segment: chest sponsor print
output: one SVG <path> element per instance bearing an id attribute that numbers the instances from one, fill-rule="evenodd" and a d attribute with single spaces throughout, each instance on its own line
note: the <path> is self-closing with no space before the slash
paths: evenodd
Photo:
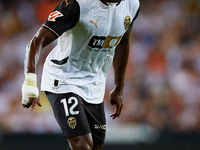
<path id="1" fill-rule="evenodd" d="M 90 41 L 88 45 L 88 47 L 93 48 L 103 49 L 101 48 L 105 49 L 110 49 L 117 45 L 119 42 L 122 36 L 115 37 L 111 36 L 103 37 L 105 36 L 93 36 Z"/>

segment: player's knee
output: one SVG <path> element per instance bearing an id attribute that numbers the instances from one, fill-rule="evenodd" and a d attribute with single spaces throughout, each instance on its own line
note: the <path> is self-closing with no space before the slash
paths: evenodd
<path id="1" fill-rule="evenodd" d="M 84 143 L 86 144 L 82 144 L 82 147 L 81 145 L 80 150 L 92 150 L 93 144 L 94 143 Z"/>
<path id="2" fill-rule="evenodd" d="M 93 142 L 91 138 L 85 137 L 77 137 L 79 138 L 70 139 L 69 141 L 72 148 L 72 150 L 92 150 L 93 146 Z"/>
<path id="3" fill-rule="evenodd" d="M 93 144 L 91 143 L 77 143 L 72 145 L 70 146 L 72 146 L 72 150 L 92 150 Z"/>
<path id="4" fill-rule="evenodd" d="M 103 147 L 103 145 L 95 144 L 93 144 L 93 149 L 91 150 L 101 150 Z"/>

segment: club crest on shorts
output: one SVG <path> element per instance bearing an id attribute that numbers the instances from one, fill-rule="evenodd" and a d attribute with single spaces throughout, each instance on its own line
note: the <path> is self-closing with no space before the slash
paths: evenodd
<path id="1" fill-rule="evenodd" d="M 131 23 L 131 19 L 130 16 L 126 16 L 124 20 L 124 26 L 125 30 L 127 30 Z"/>
<path id="2" fill-rule="evenodd" d="M 75 129 L 77 124 L 76 119 L 74 117 L 70 117 L 67 121 L 68 124 L 71 129 Z"/>

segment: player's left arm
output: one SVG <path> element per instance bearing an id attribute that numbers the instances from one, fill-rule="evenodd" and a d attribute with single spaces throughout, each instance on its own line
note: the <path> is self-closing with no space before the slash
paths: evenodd
<path id="1" fill-rule="evenodd" d="M 123 105 L 123 91 L 125 75 L 128 61 L 129 55 L 129 39 L 132 27 L 133 27 L 133 24 L 139 13 L 139 2 L 138 4 L 138 8 L 132 21 L 128 29 L 124 35 L 123 36 L 115 51 L 115 55 L 113 60 L 114 74 L 114 80 L 115 84 L 114 89 L 110 92 L 109 99 L 112 105 L 115 105 L 115 109 L 114 113 L 109 116 L 113 119 L 114 119 L 117 117 L 119 117 L 121 113 Z"/>
<path id="2" fill-rule="evenodd" d="M 115 84 L 114 88 L 111 92 L 109 98 L 112 105 L 115 105 L 115 109 L 114 113 L 109 116 L 113 118 L 111 119 L 115 119 L 115 118 L 120 116 L 122 110 L 123 104 L 123 91 L 125 74 L 128 61 L 129 55 L 129 41 L 130 31 L 126 33 L 125 33 L 122 39 L 117 47 L 116 46 L 115 54 L 113 62 L 114 72 L 114 80 Z"/>

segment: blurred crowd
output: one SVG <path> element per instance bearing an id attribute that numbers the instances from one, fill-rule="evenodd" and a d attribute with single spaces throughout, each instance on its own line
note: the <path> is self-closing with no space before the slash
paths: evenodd
<path id="1" fill-rule="evenodd" d="M 108 75 L 106 88 L 105 101 L 106 115 L 108 123 L 123 124 L 147 124 L 159 131 L 166 129 L 175 132 L 182 132 L 184 133 L 200 131 L 200 0 L 140 0 L 141 6 L 139 15 L 134 24 L 130 41 L 130 56 L 127 69 L 124 92 L 124 105 L 121 117 L 112 122 L 108 115 L 114 111 L 108 100 L 109 94 L 113 87 L 113 70 L 112 67 Z M 4 0 L 0 0 L 0 85 L 0 132 L 3 133 L 50 133 L 59 132 L 60 130 L 53 116 L 53 113 L 44 93 L 41 93 L 41 98 L 42 108 L 37 108 L 32 112 L 21 107 L 21 87 L 24 80 L 24 62 L 26 46 L 36 32 L 52 10 L 61 2 L 57 0 L 14 0 L 10 1 Z M 43 63 L 48 53 L 56 43 L 56 41 L 44 49 L 38 71 L 38 85 L 39 87 Z"/>

